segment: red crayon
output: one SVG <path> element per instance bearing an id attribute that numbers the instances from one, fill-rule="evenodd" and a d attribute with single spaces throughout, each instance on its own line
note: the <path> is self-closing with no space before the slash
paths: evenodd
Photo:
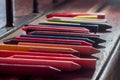
<path id="1" fill-rule="evenodd" d="M 72 36 L 79 37 L 83 36 L 87 37 L 86 36 L 96 37 L 100 37 L 100 35 L 91 33 L 78 33 L 66 32 L 60 32 L 48 31 L 34 31 L 27 33 L 32 35 L 33 34 L 41 34 L 54 35 L 61 35 L 65 36 L 63 35 Z"/>
<path id="2" fill-rule="evenodd" d="M 76 44 L 76 45 L 86 45 L 86 46 L 92 46 L 92 44 L 88 42 L 82 40 L 69 40 L 69 39 L 52 39 L 52 38 L 30 38 L 30 37 L 19 37 L 19 36 L 18 37 L 15 37 L 16 40 L 21 40 L 22 43 L 22 39 L 25 42 L 25 40 L 28 40 L 28 42 L 36 42 L 36 43 L 59 43 L 60 44 L 61 43 L 61 44 Z M 27 42 L 27 41 L 26 42 Z"/>
<path id="3" fill-rule="evenodd" d="M 0 72 L 1 74 L 5 74 L 20 75 L 30 75 L 34 76 L 32 75 L 37 76 L 44 76 L 58 73 L 62 70 L 49 66 L 41 65 L 33 65 L 19 64 L 14 64 L 0 63 Z"/>
<path id="4" fill-rule="evenodd" d="M 55 60 L 68 61 L 72 61 L 80 65 L 85 68 L 95 68 L 96 63 L 96 59 L 80 58 L 73 58 L 65 57 L 67 58 L 63 57 L 54 57 L 40 56 L 36 56 L 22 55 L 14 55 L 11 57 L 15 58 L 19 58 L 28 59 L 38 59 L 51 60 Z"/>
<path id="5" fill-rule="evenodd" d="M 0 57 L 9 57 L 13 55 L 24 55 L 37 56 L 43 56 L 56 57 L 64 57 L 77 58 L 77 57 L 71 54 L 67 54 L 57 53 L 52 53 L 38 52 L 34 52 L 20 51 L 14 51 L 4 50 L 0 50 Z"/>
<path id="6" fill-rule="evenodd" d="M 105 14 L 101 14 L 93 13 L 51 13 L 53 14 L 49 14 L 45 17 L 49 18 L 54 17 L 69 17 L 82 16 L 97 16 L 98 19 L 105 19 Z"/>
<path id="7" fill-rule="evenodd" d="M 22 30 L 26 31 L 28 29 L 34 29 L 34 31 L 41 31 L 39 30 L 44 31 L 57 31 L 66 32 L 70 32 L 83 33 L 88 33 L 89 31 L 89 29 L 83 28 L 69 28 L 59 27 L 45 26 L 33 25 L 34 26 L 30 25 L 28 26 L 22 27 Z"/>
<path id="8" fill-rule="evenodd" d="M 67 61 L 53 60 L 46 60 L 38 59 L 40 60 L 36 59 L 28 59 L 14 58 L 0 58 L 0 63 L 11 64 L 18 64 L 31 65 L 42 65 L 51 66 L 59 69 L 63 71 L 71 71 L 76 70 L 81 68 L 81 66 L 80 65 L 76 63 L 71 61 Z"/>

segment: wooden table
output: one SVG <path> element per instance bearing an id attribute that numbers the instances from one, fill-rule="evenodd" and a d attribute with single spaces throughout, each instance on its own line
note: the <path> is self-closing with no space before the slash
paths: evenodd
<path id="1" fill-rule="evenodd" d="M 54 76 L 45 78 L 42 80 L 91 80 L 89 79 L 96 80 L 100 80 L 98 79 L 104 80 L 108 79 L 108 80 L 112 79 L 107 77 L 110 75 L 113 75 L 117 73 L 115 71 L 114 74 L 110 73 L 110 71 L 113 71 L 115 66 L 116 69 L 116 67 L 117 61 L 119 57 L 118 54 L 120 52 L 116 52 L 119 50 L 119 45 L 120 29 L 120 20 L 119 16 L 120 12 L 120 8 L 119 4 L 116 3 L 116 1 L 110 2 L 108 2 L 104 0 L 104 2 L 100 2 L 100 0 L 89 0 L 89 2 L 88 2 L 84 0 L 76 0 L 76 2 L 73 0 L 73 2 L 70 2 L 59 7 L 53 11 L 52 11 L 48 13 L 57 12 L 102 12 L 106 13 L 106 17 L 108 21 L 109 24 L 113 26 L 113 28 L 109 30 L 112 32 L 102 33 L 97 33 L 101 35 L 101 38 L 105 39 L 107 42 L 100 44 L 105 47 L 104 48 L 100 48 L 101 52 L 98 54 L 92 55 L 98 58 L 96 68 L 95 70 L 85 70 L 87 69 L 79 70 L 74 72 L 64 73 Z M 1 43 L 6 39 L 22 34 L 24 34 L 20 29 L 10 34 L 4 38 L 0 41 Z M 32 22 L 29 24 L 37 24 L 41 21 L 45 20 L 45 16 L 43 16 L 36 19 Z M 35 80 L 39 80 L 39 77 L 35 78 L 36 77 L 23 77 L 28 80 L 30 79 Z M 12 77 L 13 79 L 15 78 L 15 80 L 21 80 L 21 76 L 17 78 L 16 77 Z M 0 78 L 4 79 L 6 78 L 2 77 Z M 8 79 L 5 80 L 9 80 L 12 78 Z M 45 15 L 48 14 L 47 12 Z M 7 77 L 9 78 L 9 76 Z M 115 4 L 112 4 L 113 3 Z M 108 73 L 109 72 L 109 75 Z"/>

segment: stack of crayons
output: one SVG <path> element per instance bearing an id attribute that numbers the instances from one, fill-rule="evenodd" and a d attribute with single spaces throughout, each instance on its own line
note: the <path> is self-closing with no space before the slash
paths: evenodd
<path id="1" fill-rule="evenodd" d="M 112 26 L 108 24 L 106 18 L 105 19 L 105 14 L 97 13 L 55 13 L 47 15 L 47 21 L 40 23 L 40 25 L 49 25 L 58 26 L 73 27 L 82 27 L 86 28 L 90 30 L 90 32 L 96 32 L 94 33 L 99 32 L 106 32 L 108 28 L 109 29 L 113 27 Z"/>
<path id="2" fill-rule="evenodd" d="M 0 72 L 3 73 L 13 74 L 28 75 L 48 75 L 66 71 L 71 71 L 78 70 L 82 68 L 95 69 L 96 63 L 96 59 L 94 58 L 81 57 L 80 55 L 85 55 L 90 56 L 93 54 L 99 53 L 101 51 L 95 47 L 101 43 L 105 42 L 105 40 L 100 38 L 100 35 L 93 33 L 94 32 L 103 32 L 112 27 L 106 23 L 105 15 L 97 14 L 62 14 L 58 13 L 60 14 L 51 14 L 47 15 L 47 21 L 38 25 L 26 25 L 21 29 L 27 33 L 24 35 L 17 36 L 13 38 L 4 41 L 4 45 L 0 45 Z"/>

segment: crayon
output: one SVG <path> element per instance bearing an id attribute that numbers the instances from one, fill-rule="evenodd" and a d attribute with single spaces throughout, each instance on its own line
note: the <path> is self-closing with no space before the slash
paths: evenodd
<path id="1" fill-rule="evenodd" d="M 43 42 L 47 41 L 45 42 L 49 41 L 47 42 L 54 42 L 52 43 L 56 42 L 55 43 L 67 44 L 71 44 L 75 45 L 73 44 L 80 45 L 92 46 L 92 44 L 82 40 L 71 40 L 67 39 L 69 40 L 65 39 L 55 39 L 41 38 L 35 38 L 25 37 L 21 37 L 17 36 L 19 37 L 15 37 L 15 39 L 22 40 L 31 40 L 37 42 L 38 41 L 39 42 L 40 40 L 40 44 L 43 40 Z"/>
<path id="2" fill-rule="evenodd" d="M 67 44 L 70 45 L 68 44 L 75 45 L 73 44 L 80 45 L 82 44 L 80 43 L 69 43 L 72 41 L 67 42 L 69 41 L 67 41 L 56 39 L 45 38 L 41 38 L 27 37 L 19 37 L 21 38 L 16 37 L 16 38 L 9 39 L 4 41 L 4 44 L 18 44 L 18 42 L 24 42 L 37 43 L 48 43 L 49 44 L 50 43 L 57 44 L 55 43 L 59 44 Z M 56 41 L 57 42 L 55 42 L 55 41 Z M 81 41 L 80 40 L 80 42 L 81 42 Z"/>
<path id="3" fill-rule="evenodd" d="M 86 33 L 88 30 L 89 29 L 82 27 L 70 27 L 62 26 L 58 26 L 46 25 L 40 25 L 40 23 L 36 25 L 26 24 L 23 26 L 23 31 L 24 31 L 28 28 L 35 28 L 35 27 L 39 28 L 37 27 L 49 27 L 56 28 L 60 28 L 69 29 L 67 28 L 71 29 L 74 29 L 87 30 Z M 50 23 L 51 23 L 51 22 L 50 21 Z M 32 27 L 30 27 L 30 26 L 31 26 Z M 46 29 L 46 31 L 47 31 L 47 30 Z M 63 30 L 63 32 L 64 32 L 64 31 Z M 26 28 L 26 27 L 27 27 L 27 28 Z"/>
<path id="4" fill-rule="evenodd" d="M 95 16 L 99 19 L 105 19 L 105 14 L 101 13 L 103 14 L 98 13 L 100 14 L 96 13 L 51 13 L 53 14 L 49 14 L 45 17 L 49 18 L 54 17 L 69 17 L 82 16 Z"/>
<path id="5" fill-rule="evenodd" d="M 83 16 L 79 16 L 79 17 L 69 18 L 67 17 L 67 18 L 66 17 L 52 17 L 47 19 L 47 21 L 61 20 L 61 21 L 73 21 L 73 22 L 80 22 L 80 23 L 106 23 L 107 21 L 106 19 L 90 19 L 91 17 L 94 17 L 94 16 L 84 16 L 84 18 L 82 18 Z M 86 19 L 86 18 L 89 18 L 89 19 Z M 81 18 L 80 18 L 81 17 Z M 86 18 L 85 18 L 86 17 Z"/>
<path id="6" fill-rule="evenodd" d="M 55 53 L 51 53 L 39 52 L 35 52 L 21 51 L 16 51 L 12 50 L 14 51 L 9 50 L 5 49 L 7 50 L 0 50 L 0 57 L 9 57 L 13 55 L 25 55 L 38 56 L 43 56 L 56 57 L 66 57 L 75 58 L 77 57 L 71 54 L 69 54 Z"/>
<path id="7" fill-rule="evenodd" d="M 48 31 L 33 31 L 28 33 L 29 35 L 40 34 L 44 34 L 48 35 L 46 34 L 53 35 L 59 35 L 63 36 L 61 35 L 65 36 L 63 35 L 68 36 L 75 36 L 76 37 L 83 36 L 88 37 L 86 36 L 96 37 L 100 37 L 100 35 L 99 34 L 89 33 L 76 33 L 66 32 L 62 32 Z"/>
<path id="8" fill-rule="evenodd" d="M 101 43 L 106 42 L 106 41 L 100 38 L 92 36 L 80 36 L 68 35 L 63 35 L 65 34 L 62 35 L 58 34 L 54 34 L 46 33 L 41 31 L 39 34 L 38 32 L 31 35 L 45 35 L 58 37 L 58 36 L 62 37 L 63 36 L 73 38 L 71 37 L 76 38 L 87 38 L 92 40 L 96 42 L 94 43 L 98 43 L 96 44 Z"/>
<path id="9" fill-rule="evenodd" d="M 43 26 L 47 26 L 60 27 L 58 26 L 63 27 L 61 26 L 69 28 L 72 27 L 82 27 L 90 30 L 88 31 L 91 32 L 95 32 L 93 33 L 100 32 L 99 27 L 99 25 L 95 25 L 91 24 L 93 25 L 89 24 L 81 24 L 71 23 L 67 23 L 63 22 L 65 23 L 59 22 L 55 22 L 46 21 L 39 23 L 39 25 Z M 105 30 L 106 30 L 106 29 L 105 28 Z"/>
<path id="10" fill-rule="evenodd" d="M 78 20 L 74 20 L 66 19 L 58 19 L 54 18 L 56 19 L 49 19 L 46 21 L 55 22 L 59 22 L 66 23 L 70 23 L 83 24 L 88 24 L 99 25 L 99 27 L 103 28 L 103 27 L 107 28 L 111 28 L 111 26 L 109 24 L 105 23 L 96 23 L 86 22 L 82 22 Z"/>
<path id="11" fill-rule="evenodd" d="M 29 75 L 36 76 L 45 76 L 55 74 L 61 72 L 61 70 L 54 67 L 49 66 L 45 65 L 33 65 L 19 64 L 14 64 L 4 63 L 0 63 L 0 72 L 1 74 L 5 74 L 20 75 L 24 75 L 25 77 L 25 75 L 29 76 L 27 75 L 31 76 Z"/>
<path id="12" fill-rule="evenodd" d="M 85 41 L 89 43 L 94 44 L 96 45 L 95 41 L 92 40 L 87 38 L 76 38 L 63 36 L 54 36 L 42 35 L 20 35 L 20 37 L 26 37 L 37 38 L 41 38 L 52 39 L 56 40 L 54 39 L 61 39 L 59 40 L 63 39 L 66 40 L 64 39 L 69 40 L 80 40 Z"/>
<path id="13" fill-rule="evenodd" d="M 59 27 L 59 26 L 72 27 L 82 27 L 86 28 L 90 30 L 90 32 L 95 32 L 93 33 L 100 32 L 106 32 L 106 30 L 112 28 L 112 26 L 103 24 L 82 24 L 78 23 L 80 24 L 75 23 L 71 23 L 59 22 L 50 22 L 47 21 L 39 23 L 39 25 L 43 25 L 46 26 L 46 25 L 50 26 L 54 26 Z"/>
<path id="14" fill-rule="evenodd" d="M 80 58 L 71 58 L 65 57 L 67 58 L 63 57 L 52 57 L 40 56 L 36 56 L 22 55 L 14 55 L 11 57 L 15 58 L 19 58 L 28 59 L 37 59 L 50 60 L 55 60 L 68 61 L 72 61 L 80 65 L 84 68 L 95 68 L 96 63 L 96 59 Z"/>
<path id="15" fill-rule="evenodd" d="M 92 16 L 76 16 L 72 18 L 84 19 L 88 19 L 93 20 L 91 19 L 100 20 L 104 20 L 106 18 L 102 19 L 99 19 L 98 16 L 94 15 L 90 15 Z"/>
<path id="16" fill-rule="evenodd" d="M 28 59 L 14 58 L 0 58 L 0 63 L 10 64 L 14 64 L 12 65 L 17 64 L 31 65 L 38 65 L 39 66 L 40 65 L 51 66 L 59 69 L 63 71 L 72 71 L 80 69 L 82 67 L 80 65 L 72 61 L 67 61 L 53 60 L 46 60 L 38 59 L 40 60 L 36 59 Z"/>
<path id="17" fill-rule="evenodd" d="M 27 34 L 34 31 L 42 31 L 42 30 L 30 28 L 26 29 L 25 33 L 26 31 L 26 35 Z M 55 31 L 54 30 L 51 32 L 63 32 L 63 33 L 67 31 Z M 68 31 L 70 33 L 84 33 L 82 32 L 70 32 Z M 45 30 L 48 31 L 52 31 L 50 30 Z M 88 33 L 87 31 L 86 34 Z M 43 31 L 44 31 L 44 30 L 43 29 Z"/>
<path id="18" fill-rule="evenodd" d="M 46 52 L 55 53 L 53 52 L 57 53 L 60 52 L 58 53 L 71 54 L 81 54 L 79 52 L 71 48 L 55 47 L 51 47 L 39 46 L 26 46 L 18 45 L 20 46 L 16 45 L 0 45 L 0 50 L 4 50 L 17 51 L 25 51 L 34 50 L 32 49 L 37 50 L 40 52 Z"/>
<path id="19" fill-rule="evenodd" d="M 20 55 L 20 54 L 15 54 L 15 55 L 13 55 L 6 58 L 21 58 L 17 56 L 30 56 L 30 57 L 36 57 L 35 59 L 37 59 L 37 57 L 47 57 L 47 58 L 77 58 L 78 59 L 79 57 L 76 56 L 76 57 L 63 57 L 61 56 L 59 57 L 59 56 L 41 56 L 41 55 L 38 56 L 38 55 Z M 28 58 L 26 57 L 25 59 L 30 59 L 30 58 Z M 51 59 L 45 59 L 45 60 L 51 60 Z M 22 58 L 22 57 L 21 57 Z M 31 59 L 32 59 L 32 58 Z M 34 59 L 34 58 L 33 58 Z M 44 59 L 43 59 L 44 60 Z"/>
<path id="20" fill-rule="evenodd" d="M 19 42 L 18 45 L 26 45 L 30 46 L 28 45 L 32 46 L 30 45 L 37 46 L 45 46 L 58 47 L 66 47 L 71 48 L 80 52 L 80 54 L 89 55 L 93 54 L 98 53 L 101 51 L 91 46 L 84 46 L 76 45 L 72 45 L 58 44 L 52 44 L 38 43 L 29 43 L 23 42 Z"/>
<path id="21" fill-rule="evenodd" d="M 25 42 L 38 43 L 50 43 L 57 44 L 55 43 L 60 44 L 76 45 L 81 45 L 92 46 L 92 44 L 88 42 L 81 40 L 74 40 L 60 39 L 56 39 L 44 38 L 40 38 L 26 37 L 14 37 L 16 38 L 9 39 L 4 41 L 4 44 L 18 44 L 18 42 Z"/>
<path id="22" fill-rule="evenodd" d="M 27 29 L 31 29 L 39 31 L 43 30 L 41 31 L 55 31 L 66 32 L 70 32 L 83 33 L 88 33 L 90 31 L 88 29 L 82 28 L 70 28 L 58 27 L 46 26 L 47 27 L 38 25 L 37 26 L 33 25 L 35 26 L 32 25 L 30 26 L 22 27 L 22 30 L 26 31 Z"/>
<path id="23" fill-rule="evenodd" d="M 67 36 L 63 35 L 65 36 L 60 36 L 56 35 L 58 36 L 54 35 L 49 35 L 39 34 L 36 34 L 32 35 L 19 35 L 22 37 L 30 37 L 28 36 L 33 37 L 34 37 L 34 36 L 39 38 L 39 37 L 43 38 L 47 38 L 58 39 L 62 39 L 75 40 L 81 40 L 85 41 L 94 45 L 98 45 L 97 44 L 105 42 L 105 40 L 99 38 L 93 37 L 85 37 L 83 36 L 79 37 Z"/>

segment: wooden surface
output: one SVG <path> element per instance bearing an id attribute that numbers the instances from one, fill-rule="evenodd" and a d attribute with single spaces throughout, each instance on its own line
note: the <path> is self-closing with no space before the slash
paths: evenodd
<path id="1" fill-rule="evenodd" d="M 96 80 L 97 75 L 98 76 L 106 62 L 109 57 L 110 53 L 111 55 L 112 49 L 113 49 L 118 38 L 120 33 L 120 23 L 119 25 L 120 21 L 120 15 L 119 17 L 120 12 L 120 8 L 119 4 L 114 2 L 114 4 L 111 3 L 113 2 L 107 2 L 106 6 L 104 7 L 103 8 L 100 12 L 102 12 L 106 13 L 107 19 L 109 24 L 113 26 L 113 28 L 109 30 L 112 32 L 104 33 L 97 33 L 100 34 L 103 39 L 107 40 L 107 42 L 102 44 L 100 44 L 106 48 L 101 48 L 101 53 L 93 55 L 94 56 L 98 58 L 99 58 L 97 62 L 96 69 L 94 70 L 85 70 L 85 69 L 75 72 L 69 73 L 65 73 L 58 75 L 54 77 L 55 76 L 51 77 L 41 79 L 43 80 L 89 80 L 91 79 Z M 77 0 L 75 3 L 74 0 L 73 1 L 73 2 L 68 3 L 63 5 L 55 10 L 50 12 L 50 13 L 55 12 L 92 12 L 96 11 L 98 7 L 96 7 L 96 4 L 100 4 L 100 1 L 98 0 L 92 0 L 88 1 L 82 0 Z M 22 34 L 26 34 L 23 31 L 19 30 L 15 31 L 15 32 L 10 34 L 4 38 L 0 40 L 1 43 L 6 39 Z M 41 21 L 45 20 L 45 16 L 41 17 L 37 19 L 30 23 L 33 24 L 37 24 Z M 23 80 L 23 77 L 22 79 L 20 75 L 18 78 L 17 78 L 13 76 L 13 80 Z M 1 77 L 0 79 L 3 80 L 1 79 L 7 80 L 11 80 L 11 78 L 9 79 L 4 78 L 6 77 Z M 34 79 L 32 80 L 40 80 L 40 78 L 38 77 Z M 25 80 L 29 80 L 28 76 L 27 79 L 25 76 Z M 51 78 L 53 79 L 50 79 Z"/>
<path id="2" fill-rule="evenodd" d="M 120 11 L 120 6 L 119 4 L 120 2 L 116 0 L 115 1 L 111 1 L 107 2 L 106 6 L 104 8 L 101 12 L 105 12 L 106 13 L 109 24 L 113 26 L 112 30 L 111 31 L 113 32 L 109 33 L 108 33 L 102 36 L 104 38 L 108 41 L 104 44 L 106 47 L 105 49 L 102 49 L 102 55 L 98 55 L 100 56 L 100 61 L 99 59 L 98 65 L 101 64 L 105 64 L 103 63 L 108 64 L 106 63 L 105 62 L 107 58 L 108 58 L 110 54 L 112 54 L 114 50 L 113 48 L 118 45 L 120 44 L 116 43 L 118 44 L 114 44 L 117 42 L 117 38 L 119 41 L 120 31 L 120 23 L 119 25 L 120 21 L 120 15 L 119 17 Z M 119 69 L 119 62 L 116 60 L 119 60 L 120 56 L 119 58 L 119 52 L 118 55 L 116 51 L 115 55 L 117 55 L 115 58 L 113 57 L 110 58 L 114 60 L 115 61 L 111 64 L 109 65 L 113 68 L 111 68 L 113 72 L 114 73 L 112 73 L 108 71 L 109 75 L 109 79 L 107 75 L 107 79 L 110 80 L 119 80 L 119 75 L 118 77 L 119 72 L 118 67 Z M 99 67 L 97 71 L 96 69 L 96 73 L 100 72 L 99 71 L 99 69 L 103 67 L 100 67 L 100 68 Z"/>

